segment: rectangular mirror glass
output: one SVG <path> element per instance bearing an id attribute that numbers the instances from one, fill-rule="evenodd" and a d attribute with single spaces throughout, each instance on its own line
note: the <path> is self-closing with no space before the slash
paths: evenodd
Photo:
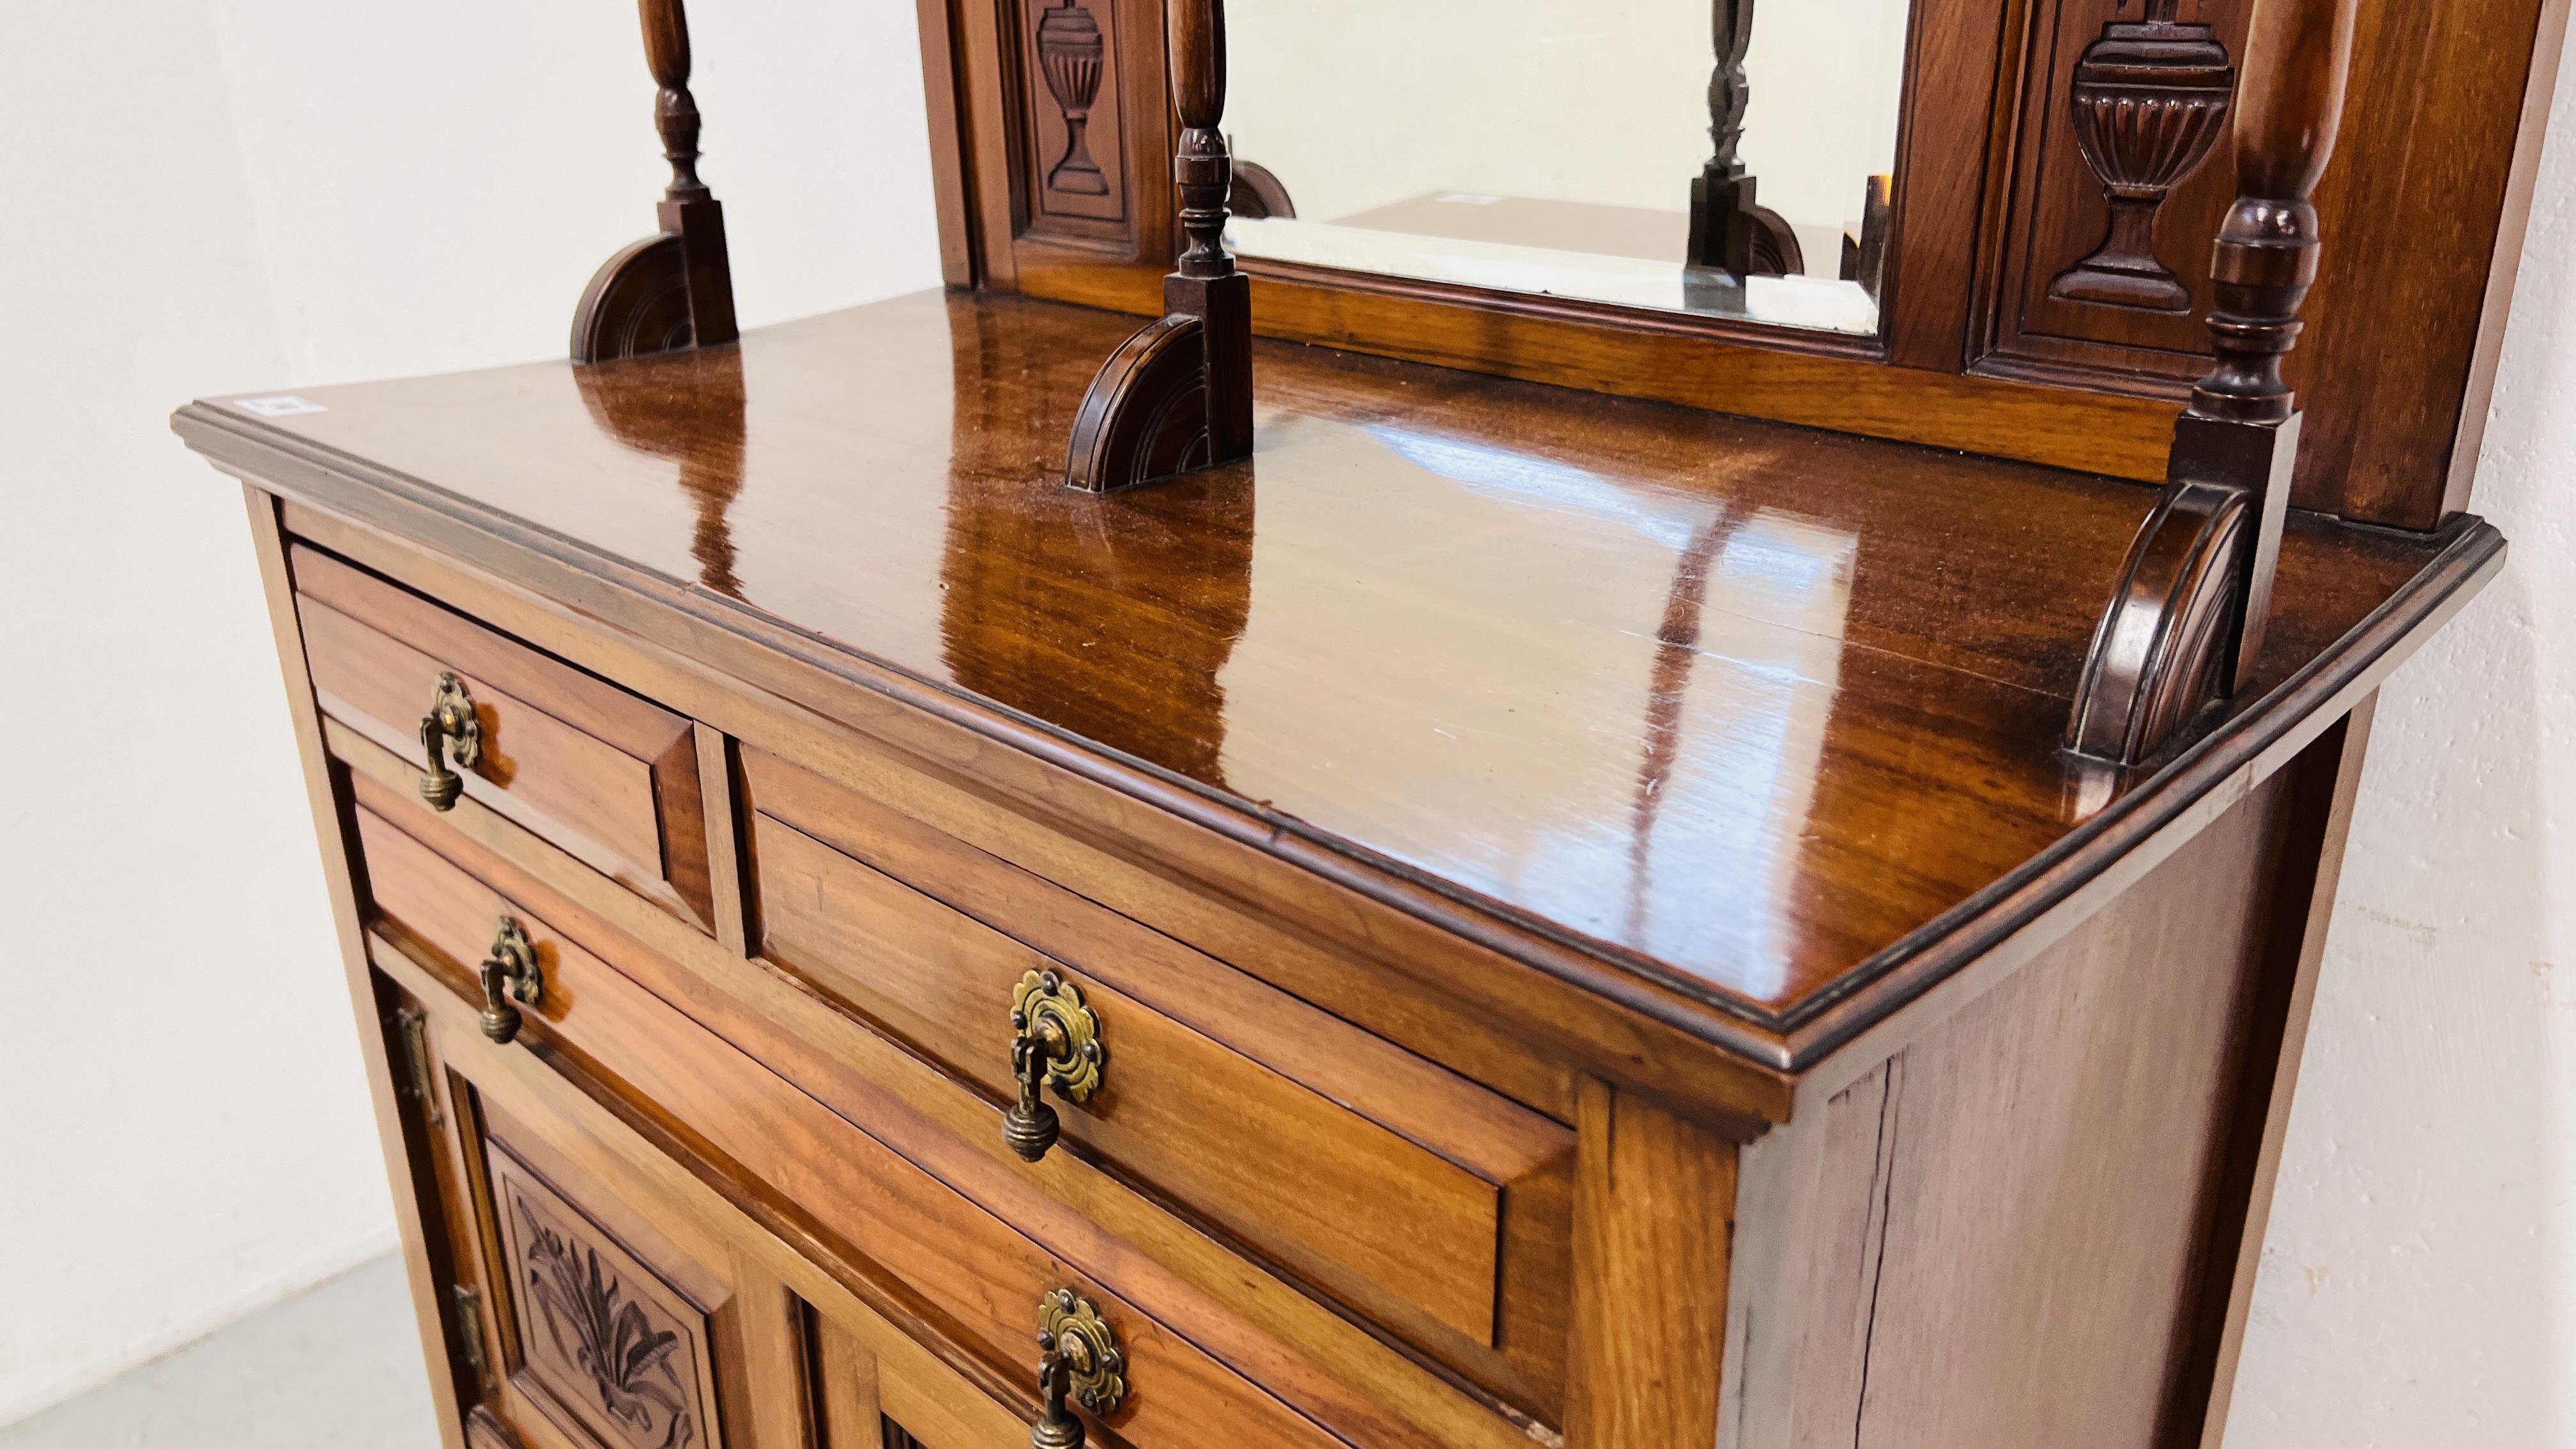
<path id="1" fill-rule="evenodd" d="M 1753 0 L 1229 0 L 1230 93 L 1226 119 L 1239 169 L 1229 239 L 1240 256 L 1862 335 L 1875 333 L 1906 48 L 1906 0 L 1763 0 L 1758 24 Z"/>

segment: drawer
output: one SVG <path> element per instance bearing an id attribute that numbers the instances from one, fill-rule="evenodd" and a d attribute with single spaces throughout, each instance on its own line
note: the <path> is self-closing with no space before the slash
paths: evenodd
<path id="1" fill-rule="evenodd" d="M 713 920 L 706 828 L 693 722 L 313 548 L 298 544 L 290 552 L 311 677 L 321 709 L 328 718 L 419 765 L 426 764 L 421 730 L 445 675 L 453 675 L 472 699 L 481 759 L 460 773 L 465 793 L 705 930 Z"/>
<path id="2" fill-rule="evenodd" d="M 1096 1022 L 1104 1056 L 1098 1087 L 1079 1105 L 1049 1092 L 1069 1147 L 1174 1203 L 1247 1249 L 1545 1421 L 1561 1412 L 1570 1286 L 1572 1135 L 1566 1128 L 1188 947 L 804 769 L 746 746 L 742 753 L 760 952 L 995 1099 L 1014 1100 L 1014 991 L 1033 974 L 1071 984 Z"/>
<path id="3" fill-rule="evenodd" d="M 393 823 L 361 807 L 356 816 L 372 914 L 371 951 L 379 967 L 415 993 L 461 995 L 505 917 L 524 931 L 543 986 L 516 1041 L 529 1049 L 566 1051 L 582 1071 L 609 1083 L 643 1115 L 664 1122 L 726 1182 L 723 1189 L 840 1261 L 951 1352 L 981 1365 L 985 1382 L 1027 1384 L 1045 1300 L 1066 1290 L 1094 1306 L 1119 1341 L 1129 1391 L 1104 1421 L 1123 1442 L 1146 1449 L 1200 1445 L 1210 1425 L 1224 1425 L 1234 1449 L 1325 1449 L 1337 1442 L 1309 1420 L 974 1200 L 962 1195 L 642 987 L 609 960 L 642 949 L 630 941 L 577 941 L 527 902 L 505 896 Z"/>

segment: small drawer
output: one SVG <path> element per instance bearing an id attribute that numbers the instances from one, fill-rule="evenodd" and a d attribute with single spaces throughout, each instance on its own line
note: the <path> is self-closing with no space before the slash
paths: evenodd
<path id="1" fill-rule="evenodd" d="M 1189 1449 L 1221 1425 L 1231 1449 L 1335 1449 L 1339 1442 L 1294 1409 L 1195 1346 L 1182 1325 L 1168 1326 L 1014 1227 L 997 1209 L 966 1197 L 640 985 L 617 962 L 651 970 L 643 948 L 612 933 L 576 940 L 548 911 L 582 920 L 580 911 L 535 889 L 526 899 L 503 894 L 400 826 L 360 806 L 356 817 L 371 904 L 371 950 L 376 966 L 417 997 L 445 996 L 442 1020 L 472 1024 L 471 1008 L 452 1004 L 487 953 L 532 963 L 537 989 L 509 988 L 518 1029 L 507 1049 L 568 1049 L 573 1064 L 705 1154 L 698 1171 L 724 1176 L 728 1197 L 791 1208 L 796 1230 L 904 1309 L 943 1348 L 981 1362 L 989 1382 L 1026 1384 L 1049 1301 L 1070 1293 L 1108 1326 L 1123 1364 L 1124 1394 L 1100 1416 L 1121 1442 L 1143 1449 Z M 502 921 L 512 922 L 525 947 L 493 952 Z M 422 834 L 445 839 L 442 828 L 423 817 Z"/>
<path id="2" fill-rule="evenodd" d="M 694 726 L 684 718 L 319 551 L 299 543 L 290 552 L 311 676 L 324 715 L 419 766 L 431 765 L 422 732 L 447 676 L 452 676 L 472 706 L 480 758 L 460 768 L 452 744 L 441 751 L 466 794 L 705 930 L 713 920 L 706 834 Z"/>
<path id="3" fill-rule="evenodd" d="M 748 747 L 742 751 L 762 953 L 994 1098 L 1018 1099 L 1014 1046 L 1022 983 L 1053 978 L 1077 993 L 1104 1049 L 1096 1087 L 1079 1103 L 1057 1090 L 1043 1093 L 1068 1143 L 1226 1231 L 1254 1251 L 1544 1420 L 1560 1411 L 1570 1272 L 1572 1134 L 1565 1128 L 1211 958 L 798 766 Z"/>

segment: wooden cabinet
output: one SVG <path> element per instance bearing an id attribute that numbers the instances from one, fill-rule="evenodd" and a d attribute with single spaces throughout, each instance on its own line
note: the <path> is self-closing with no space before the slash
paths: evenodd
<path id="1" fill-rule="evenodd" d="M 2484 411 L 2477 368 L 2326 478 L 2273 363 L 2296 335 L 2337 66 L 2348 2 L 2257 0 L 2213 20 L 2264 87 L 2276 190 L 2228 213 L 2272 219 L 2174 286 L 2234 298 L 2209 337 L 2224 362 L 2177 417 L 2194 328 L 2092 316 L 2103 295 L 2030 293 L 2097 215 L 2029 100 L 2109 7 L 1914 7 L 1938 35 L 1913 49 L 1881 335 L 1819 343 L 1711 314 L 1644 320 L 1606 305 L 1272 266 L 1250 282 L 1223 257 L 1218 7 L 1019 3 L 922 10 L 950 290 L 734 335 L 720 212 L 699 182 L 679 7 L 644 5 L 674 181 L 658 236 L 618 254 L 581 304 L 579 361 L 189 405 L 174 426 L 246 487 L 449 1449 L 1196 1449 L 2042 1449 L 2218 1441 L 2377 689 L 2503 566 L 2504 539 L 2470 515 L 2412 533 L 2285 506 L 2341 496 L 2370 524 L 2441 522 L 2459 477 L 2424 431 Z M 2509 250 L 2426 259 L 2350 193 L 2320 204 L 2369 231 L 2344 277 L 2418 278 L 2403 316 L 2509 276 Z M 1070 148 L 1090 104 L 1116 216 L 1028 210 L 1027 139 Z M 1162 266 L 1174 193 L 1191 247 L 1146 332 L 1119 313 Z M 1051 27 L 1057 117 L 1025 111 L 1023 21 Z M 2509 25 L 2420 56 L 2423 76 L 2526 51 Z M 2365 32 L 2369 93 L 2404 90 L 2404 30 Z M 2354 396 L 2360 329 L 2317 351 L 2321 398 Z M 2493 148 L 2503 104 L 2479 101 L 2425 143 Z M 1095 494 L 1105 458 L 1217 465 Z M 2507 168 L 2482 164 L 2462 216 L 2513 211 Z M 2446 314 L 2437 351 L 2468 360 L 2489 324 Z M 2316 424 L 2353 451 L 2356 413 Z"/>
<path id="2" fill-rule="evenodd" d="M 1922 1426 L 1924 1443 L 2151 1442 L 2223 1382 L 2317 940 L 2375 682 L 2492 563 L 2492 534 L 2469 529 L 2421 546 L 2294 528 L 2284 568 L 2343 581 L 2287 607 L 2278 676 L 2304 681 L 2173 769 L 2112 783 L 2105 801 L 1984 779 L 2059 842 L 1936 920 L 1937 878 L 1903 865 L 1922 844 L 1880 823 L 1841 752 L 1902 762 L 1907 715 L 1880 712 L 1864 662 L 1828 730 L 1790 880 L 1925 923 L 1857 968 L 1833 966 L 1836 935 L 1787 936 L 1786 976 L 1722 949 L 1640 973 L 1585 937 L 1381 856 L 1324 851 L 1297 814 L 1356 798 L 1336 779 L 1244 830 L 1159 773 L 1085 756 L 1067 736 L 856 656 L 820 657 L 755 614 L 613 569 L 580 589 L 480 506 L 444 517 L 383 481 L 323 473 L 211 411 L 183 425 L 245 473 L 363 993 L 385 1028 L 382 1081 L 454 1430 L 482 1444 L 712 1443 L 837 1445 L 873 1412 L 925 1444 L 1016 1444 L 1041 1417 L 1039 1329 L 1064 1294 L 1114 1337 L 1118 1388 L 1068 1408 L 1103 1442 L 1162 1445 L 1431 1446 L 1799 1444 L 1833 1423 Z M 1040 1085 L 1061 1136 L 1032 1161 L 1014 1146 L 1016 995 L 1033 977 L 1077 994 L 1101 1049 L 1095 1091 Z M 487 727 L 484 763 L 444 809 L 407 711 L 430 712 L 440 674 L 455 675 Z M 1016 605 L 1057 585 L 994 558 L 932 596 L 950 611 L 965 579 Z M 1377 788 L 1443 787 L 1438 754 L 1347 757 Z M 1855 615 L 1886 618 L 1919 572 L 1860 575 Z M 1916 757 L 1920 780 L 1876 775 L 1871 791 L 1930 799 L 1956 779 Z M 1694 910 L 1725 878 L 1681 875 L 1645 911 Z M 1983 563 L 2007 598 L 2063 550 Z M 948 659 L 1027 703 L 1037 695 L 979 663 L 960 632 Z M 1224 721 L 1250 760 L 1272 724 L 1247 711 Z M 1555 518 L 1489 514 L 1488 548 Z M 1689 962 L 1736 998 L 1675 986 Z M 337 395 L 328 419 L 368 420 L 368 399 Z M 1121 676 L 1076 675 L 1115 709 Z"/>

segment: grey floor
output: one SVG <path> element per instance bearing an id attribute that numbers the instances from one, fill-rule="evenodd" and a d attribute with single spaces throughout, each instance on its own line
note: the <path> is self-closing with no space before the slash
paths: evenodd
<path id="1" fill-rule="evenodd" d="M 436 1449 L 438 1438 L 400 1260 L 390 1254 L 226 1328 L 78 1397 L 0 1430 L 0 1449 Z"/>

